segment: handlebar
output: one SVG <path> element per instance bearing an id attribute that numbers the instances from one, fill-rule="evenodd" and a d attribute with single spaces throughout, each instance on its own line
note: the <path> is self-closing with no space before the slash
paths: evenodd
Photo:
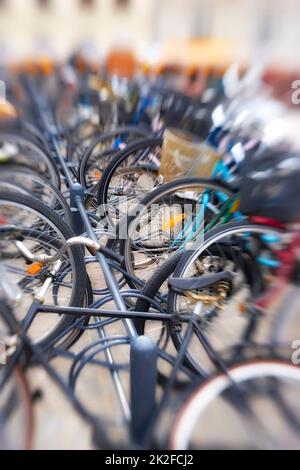
<path id="1" fill-rule="evenodd" d="M 53 255 L 36 255 L 31 252 L 21 241 L 16 241 L 15 244 L 21 253 L 28 261 L 33 262 L 39 262 L 44 264 L 48 263 L 52 263 L 58 261 L 71 246 L 80 245 L 84 246 L 94 251 L 100 251 L 100 245 L 87 237 L 79 236 L 77 237 L 73 237 L 66 241 L 64 245 Z"/>
<path id="2" fill-rule="evenodd" d="M 73 237 L 66 241 L 64 245 L 53 255 L 36 255 L 29 250 L 22 241 L 16 241 L 15 244 L 18 249 L 26 260 L 32 263 L 35 262 L 39 262 L 43 264 L 53 263 L 61 259 L 65 252 L 71 247 L 77 245 L 85 246 L 87 248 L 92 252 L 99 251 L 105 256 L 121 264 L 123 263 L 123 257 L 109 248 L 103 246 L 87 237 L 83 236 L 76 236 L 78 237 Z"/>

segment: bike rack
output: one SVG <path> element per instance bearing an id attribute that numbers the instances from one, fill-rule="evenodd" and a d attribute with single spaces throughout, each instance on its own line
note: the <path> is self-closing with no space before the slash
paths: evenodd
<path id="1" fill-rule="evenodd" d="M 130 371 L 131 403 L 129 404 L 117 370 L 111 369 L 111 373 L 125 420 L 130 424 L 131 437 L 139 446 L 142 442 L 149 419 L 156 407 L 155 392 L 157 377 L 157 344 L 148 337 L 138 335 L 132 319 L 125 316 L 122 320 L 130 341 Z M 72 214 L 74 232 L 78 237 L 85 231 L 90 239 L 97 243 L 99 243 L 91 224 L 84 206 L 85 194 L 83 186 L 74 179 L 61 152 L 62 141 L 46 99 L 42 94 L 38 93 L 30 77 L 23 75 L 22 80 L 37 116 L 39 125 L 54 161 L 58 166 L 64 178 L 70 193 L 70 206 Z M 101 269 L 108 288 L 111 293 L 114 303 L 119 311 L 126 314 L 127 310 L 125 303 L 120 293 L 119 286 L 109 265 L 104 255 L 97 251 L 95 255 Z M 109 346 L 105 352 L 108 363 L 113 366 L 114 362 Z M 103 326 L 98 334 L 104 339 L 105 331 Z"/>

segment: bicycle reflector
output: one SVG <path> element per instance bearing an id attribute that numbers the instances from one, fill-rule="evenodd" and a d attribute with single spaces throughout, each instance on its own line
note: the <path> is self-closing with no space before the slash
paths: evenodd
<path id="1" fill-rule="evenodd" d="M 43 264 L 39 262 L 34 262 L 36 263 L 32 263 L 27 269 L 26 272 L 28 275 L 33 276 L 39 273 L 41 270 L 43 266 Z"/>

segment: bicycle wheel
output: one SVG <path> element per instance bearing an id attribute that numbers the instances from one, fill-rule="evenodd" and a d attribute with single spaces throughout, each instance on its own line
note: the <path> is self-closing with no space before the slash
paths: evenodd
<path id="1" fill-rule="evenodd" d="M 22 242 L 25 247 L 35 254 L 55 254 L 65 242 L 74 235 L 65 223 L 54 213 L 39 201 L 28 196 L 15 193 L 0 193 L 0 214 L 1 220 L 0 231 L 1 261 L 11 282 L 22 290 L 22 303 L 18 309 L 18 320 L 23 320 L 36 294 L 40 289 L 49 273 L 51 266 L 34 263 L 28 264 L 28 260 L 24 257 L 15 242 Z M 87 284 L 86 272 L 84 262 L 83 251 L 82 247 L 71 247 L 61 259 L 62 263 L 45 298 L 45 302 L 59 306 L 81 306 L 84 299 Z M 40 314 L 30 327 L 29 334 L 35 342 L 44 345 L 51 341 L 68 326 L 74 321 L 73 317 L 62 315 Z"/>
<path id="2" fill-rule="evenodd" d="M 159 154 L 161 148 L 162 140 L 158 138 L 152 138 L 139 141 L 129 146 L 124 150 L 118 153 L 114 157 L 104 170 L 99 182 L 98 201 L 102 215 L 107 217 L 111 220 L 113 224 L 118 222 L 129 210 L 139 204 L 143 197 L 154 188 L 158 181 Z"/>
<path id="3" fill-rule="evenodd" d="M 43 150 L 47 151 L 47 145 L 44 138 L 39 131 L 32 123 L 21 118 L 5 121 L 1 120 L 0 127 L 0 132 L 11 134 L 16 136 L 20 136 L 26 140 L 29 140 L 34 143 Z"/>
<path id="4" fill-rule="evenodd" d="M 127 145 L 132 140 L 148 136 L 149 132 L 145 129 L 134 126 L 126 126 L 117 128 L 98 137 L 90 144 L 84 153 L 80 162 L 79 171 L 79 181 L 85 188 L 90 189 L 94 187 L 100 179 L 103 172 L 106 166 L 120 149 L 122 145 Z"/>
<path id="5" fill-rule="evenodd" d="M 233 192 L 226 186 L 209 179 L 192 177 L 177 180 L 161 186 L 155 189 L 143 199 L 140 202 L 141 209 L 135 210 L 127 217 L 120 221 L 120 228 L 129 228 L 120 234 L 120 253 L 124 258 L 126 269 L 132 276 L 136 276 L 140 280 L 147 281 L 152 274 L 153 270 L 159 267 L 161 263 L 178 250 L 182 250 L 188 240 L 189 244 L 203 233 L 207 227 L 221 224 L 225 218 L 231 217 L 230 211 L 235 197 Z"/>
<path id="6" fill-rule="evenodd" d="M 211 230 L 205 234 L 203 242 L 195 243 L 194 249 L 187 250 L 174 271 L 174 278 L 181 278 L 196 279 L 205 276 L 208 280 L 210 275 L 226 272 L 233 273 L 233 281 L 218 281 L 202 288 L 192 288 L 182 292 L 170 287 L 168 297 L 168 312 L 172 315 L 173 323 L 171 333 L 174 344 L 177 349 L 181 346 L 186 326 L 179 321 L 181 313 L 192 314 L 198 304 L 202 305 L 198 323 L 194 325 L 194 337 L 186 355 L 186 362 L 196 371 L 201 364 L 201 370 L 205 369 L 210 370 L 215 367 L 213 362 L 203 347 L 201 338 L 205 337 L 214 351 L 221 352 L 249 340 L 245 335 L 254 334 L 254 325 L 258 326 L 257 315 L 243 313 L 245 303 L 249 297 L 257 295 L 265 288 L 271 268 L 264 265 L 264 252 L 271 257 L 275 256 L 270 245 L 264 241 L 264 237 L 274 237 L 279 240 L 283 232 L 268 226 L 252 224 L 248 220 L 229 223 Z M 253 321 L 253 331 L 247 329 Z"/>
<path id="7" fill-rule="evenodd" d="M 15 165 L 9 165 L 2 169 L 1 168 L 0 177 L 0 187 L 2 191 L 6 188 L 15 191 L 25 191 L 27 195 L 35 197 L 57 213 L 68 225 L 72 225 L 72 218 L 70 209 L 65 199 L 57 188 L 55 187 L 48 181 L 39 175 L 24 167 Z"/>
<path id="8" fill-rule="evenodd" d="M 14 164 L 21 165 L 30 169 L 47 179 L 57 188 L 60 188 L 60 178 L 58 170 L 52 159 L 51 155 L 49 155 L 45 149 L 39 146 L 33 141 L 18 135 L 0 132 L 0 162 L 4 170 L 7 164 Z"/>
<path id="9" fill-rule="evenodd" d="M 300 449 L 300 411 L 298 398 L 300 389 L 300 369 L 287 360 L 271 359 L 256 360 L 246 361 L 228 368 L 227 373 L 221 373 L 207 380 L 194 391 L 180 410 L 172 427 L 170 442 L 170 448 L 183 450 L 200 448 L 209 449 Z"/>

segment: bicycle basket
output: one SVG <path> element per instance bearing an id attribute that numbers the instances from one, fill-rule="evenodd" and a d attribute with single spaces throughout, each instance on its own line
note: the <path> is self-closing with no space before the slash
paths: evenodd
<path id="1" fill-rule="evenodd" d="M 204 177 L 211 176 L 213 169 L 220 157 L 213 149 L 202 141 L 195 138 L 194 135 L 189 132 L 171 128 L 165 130 L 163 142 L 161 162 L 159 174 L 163 176 L 164 182 L 170 181 L 177 177 L 183 176 L 187 174 L 194 176 Z"/>
<path id="2" fill-rule="evenodd" d="M 242 173 L 240 196 L 240 211 L 246 215 L 257 215 L 272 218 L 284 223 L 293 222 L 300 218 L 299 190 L 300 184 L 300 156 L 294 153 L 267 149 L 269 150 L 261 151 L 247 157 Z"/>

